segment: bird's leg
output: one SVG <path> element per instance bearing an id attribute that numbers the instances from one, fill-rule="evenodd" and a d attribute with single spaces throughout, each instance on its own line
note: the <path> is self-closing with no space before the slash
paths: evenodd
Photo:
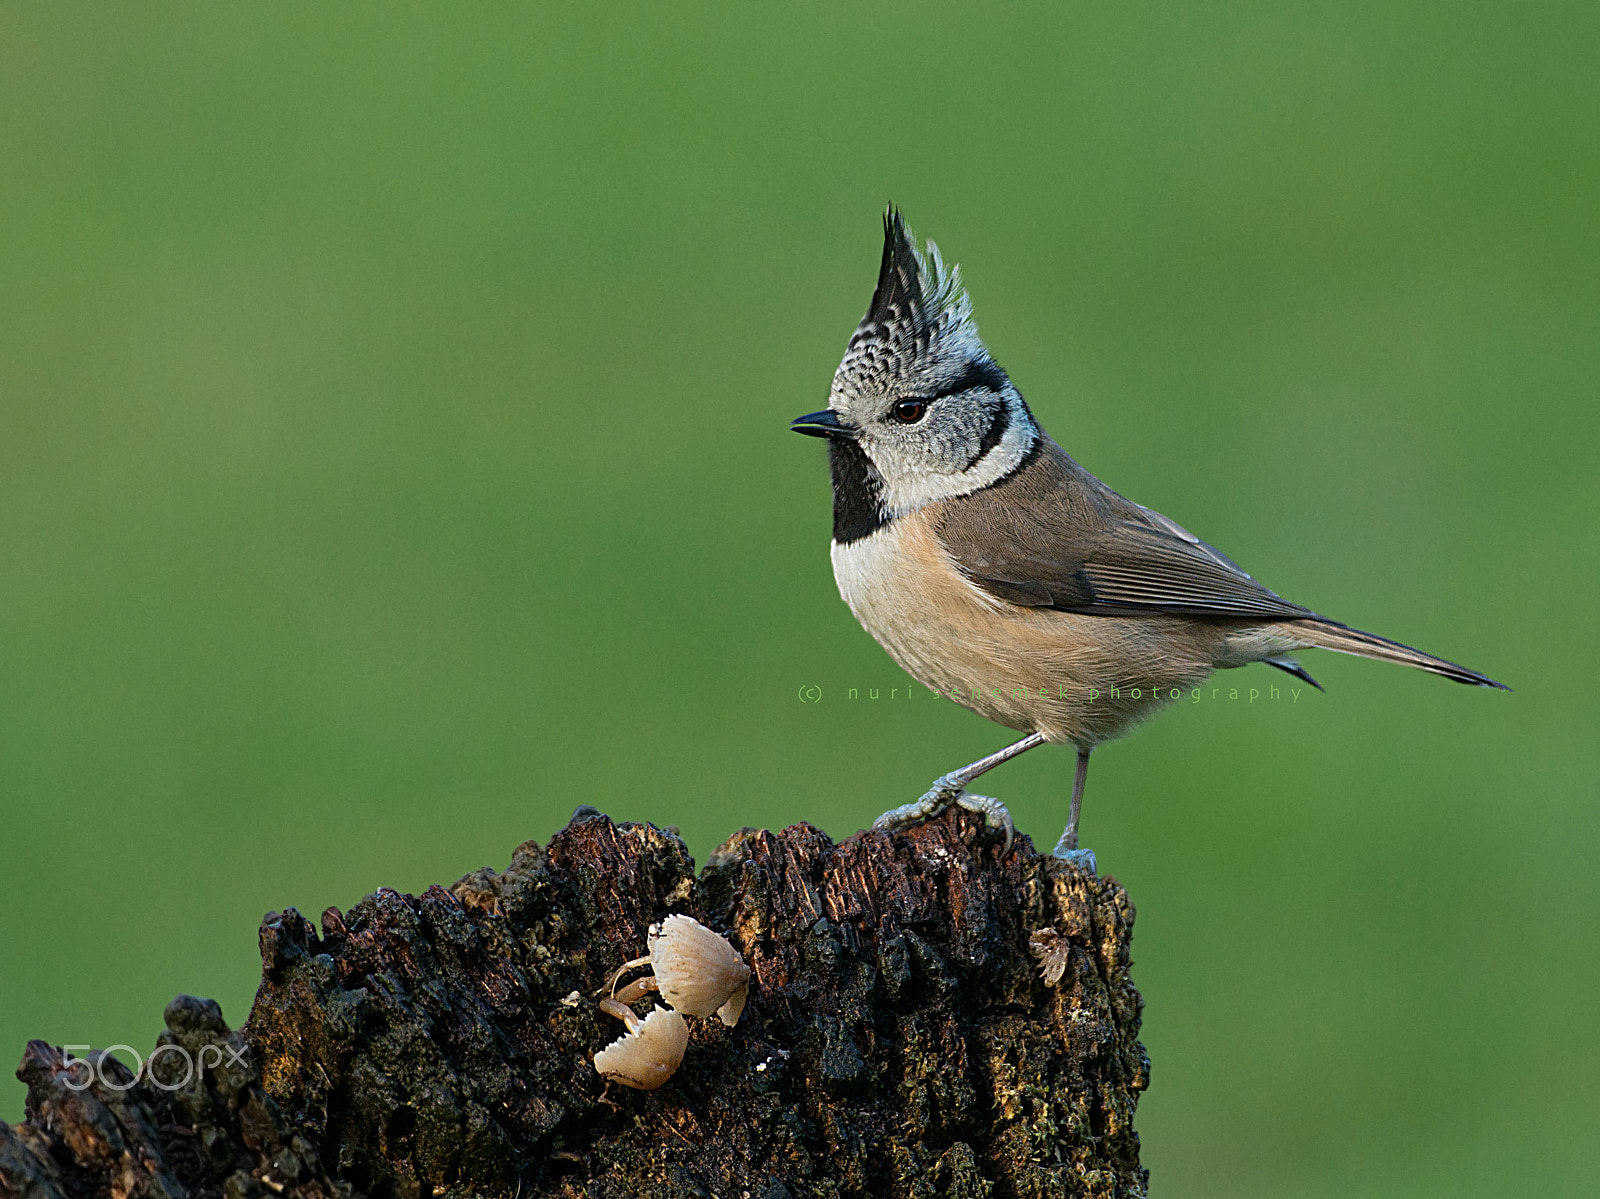
<path id="1" fill-rule="evenodd" d="M 1078 828 L 1082 799 L 1086 781 L 1090 750 L 1086 748 L 1079 748 L 1074 783 L 1067 825 L 1053 852 L 1053 856 L 1070 861 L 1092 873 L 1096 873 L 1096 861 L 1092 851 L 1078 848 Z"/>
<path id="2" fill-rule="evenodd" d="M 953 804 L 984 816 L 989 828 L 1004 828 L 1006 835 L 1006 850 L 1010 847 L 1014 834 L 1014 826 L 1009 813 L 1001 802 L 993 798 L 966 794 L 966 787 L 981 775 L 1045 741 L 1044 734 L 1035 732 L 1021 740 L 967 766 L 938 778 L 929 791 L 917 800 L 884 813 L 874 821 L 873 829 L 902 828 L 929 820 Z"/>

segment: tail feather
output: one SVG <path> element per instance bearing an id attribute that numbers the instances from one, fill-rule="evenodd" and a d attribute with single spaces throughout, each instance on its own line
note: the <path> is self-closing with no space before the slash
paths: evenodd
<path id="1" fill-rule="evenodd" d="M 1431 672 L 1464 684 L 1490 687 L 1510 691 L 1508 687 L 1482 674 L 1400 643 L 1330 621 L 1318 619 L 1284 622 L 1307 645 L 1374 659 L 1400 663 Z"/>
<path id="2" fill-rule="evenodd" d="M 1301 679 L 1317 690 L 1321 691 L 1325 690 L 1309 672 L 1295 659 L 1283 656 L 1262 659 L 1265 663 Z"/>

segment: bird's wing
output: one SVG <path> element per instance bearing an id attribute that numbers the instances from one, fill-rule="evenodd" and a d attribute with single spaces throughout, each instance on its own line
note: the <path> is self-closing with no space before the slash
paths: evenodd
<path id="1" fill-rule="evenodd" d="M 1315 617 L 1310 610 L 1286 601 L 1254 580 L 1227 557 L 1164 516 L 1119 496 L 1083 470 L 1052 442 L 1046 441 L 1031 461 L 1005 481 L 945 504 L 934 519 L 940 541 L 964 575 L 992 594 L 1018 605 L 1102 615 L 1174 614 L 1217 617 L 1289 619 Z"/>

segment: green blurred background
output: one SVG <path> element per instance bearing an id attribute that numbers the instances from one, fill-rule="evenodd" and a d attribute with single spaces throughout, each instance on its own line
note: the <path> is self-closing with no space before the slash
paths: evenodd
<path id="1" fill-rule="evenodd" d="M 242 1022 L 258 975 L 254 928 L 269 908 L 347 906 L 381 884 L 414 890 L 508 858 L 516 842 L 550 836 L 578 803 L 681 828 L 699 859 L 736 827 L 812 821 L 841 838 L 1008 734 L 931 697 L 871 704 L 864 695 L 906 682 L 838 600 L 828 564 L 829 496 L 821 447 L 785 431 L 789 418 L 824 405 L 834 365 L 873 288 L 885 199 L 964 265 L 985 337 L 1053 436 L 1115 488 L 1182 521 L 1288 597 L 1504 678 L 1512 696 L 1326 653 L 1307 660 L 1329 691 L 1288 702 L 1186 704 L 1096 756 L 1083 834 L 1139 906 L 1135 952 L 1154 1078 L 1137 1120 L 1160 1196 L 1590 1195 L 1600 1168 L 1600 828 L 1594 682 L 1600 289 L 1600 9 L 1590 5 L 1326 5 L 780 6 L 52 5 L 0 9 L 0 1085 L 0 1118 L 20 1118 L 23 1088 L 8 1076 L 27 1038 L 149 1047 L 175 991 L 216 996 Z M 1071 756 L 1034 753 L 992 778 L 1024 829 L 1049 846 L 1064 820 Z M 1224 680 L 1263 688 L 1286 677 L 1255 667 Z"/>

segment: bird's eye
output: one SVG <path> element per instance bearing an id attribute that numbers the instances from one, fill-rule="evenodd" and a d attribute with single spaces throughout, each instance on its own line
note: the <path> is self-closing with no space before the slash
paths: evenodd
<path id="1" fill-rule="evenodd" d="M 924 399 L 902 399 L 893 405 L 892 412 L 895 418 L 902 423 L 911 424 L 920 421 L 926 413 L 928 406 L 928 401 Z"/>

